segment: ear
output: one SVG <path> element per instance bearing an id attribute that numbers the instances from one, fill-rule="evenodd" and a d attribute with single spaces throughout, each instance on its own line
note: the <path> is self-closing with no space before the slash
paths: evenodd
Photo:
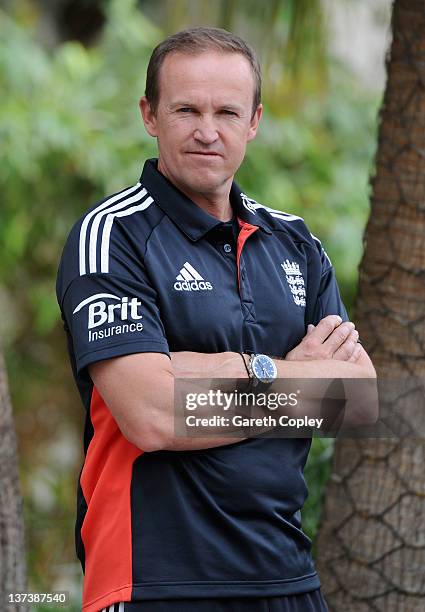
<path id="1" fill-rule="evenodd" d="M 263 112 L 263 108 L 262 104 L 259 104 L 252 118 L 251 119 L 247 137 L 247 142 L 249 142 L 253 140 L 256 136 L 260 120 Z"/>
<path id="2" fill-rule="evenodd" d="M 139 106 L 145 127 L 146 130 L 150 136 L 155 137 L 157 136 L 157 120 L 155 115 L 151 108 L 146 96 L 142 96 L 139 101 Z"/>

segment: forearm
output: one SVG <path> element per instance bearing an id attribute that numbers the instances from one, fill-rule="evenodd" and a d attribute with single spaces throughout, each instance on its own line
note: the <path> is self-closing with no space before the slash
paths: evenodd
<path id="1" fill-rule="evenodd" d="M 341 361 L 333 359 L 325 359 L 321 360 L 293 361 L 277 361 L 278 372 L 278 376 L 284 378 L 322 378 L 326 379 L 335 378 L 375 378 L 374 371 L 369 368 L 359 364 L 346 361 Z"/>
<path id="2" fill-rule="evenodd" d="M 249 378 L 241 354 L 230 352 L 210 354 L 186 352 L 178 352 L 171 355 L 171 362 L 165 355 L 153 353 L 128 355 L 95 363 L 90 366 L 91 377 L 125 437 L 131 442 L 146 452 L 163 449 L 178 450 L 191 450 L 231 444 L 243 439 L 243 432 L 235 429 L 218 429 L 214 432 L 208 429 L 209 437 L 196 438 L 192 435 L 175 435 L 188 430 L 180 427 L 179 418 L 184 420 L 185 408 L 179 405 L 180 398 L 175 398 L 177 379 L 218 379 L 221 390 L 234 391 L 236 380 Z M 365 368 L 353 363 L 334 361 L 291 361 L 277 360 L 278 376 L 284 379 L 317 379 L 314 390 L 316 399 L 320 378 L 351 378 L 368 377 Z M 203 415 L 217 415 L 217 406 L 204 407 Z"/>
<path id="3" fill-rule="evenodd" d="M 247 378 L 247 372 L 240 354 L 235 352 L 207 353 L 202 353 L 185 351 L 171 353 L 171 365 L 175 378 L 180 379 L 209 379 L 213 378 L 220 379 L 238 379 Z"/>
<path id="4" fill-rule="evenodd" d="M 247 372 L 240 354 L 232 352 L 214 353 L 209 354 L 184 351 L 171 353 L 171 364 L 175 380 L 194 379 L 229 379 L 230 389 L 234 390 L 234 380 L 247 378 Z M 228 436 L 210 434 L 208 437 L 192 437 L 173 434 L 169 436 L 163 448 L 165 450 L 197 450 L 233 444 L 245 439 L 241 430 L 232 430 L 240 433 L 236 436 L 231 436 L 231 429 Z M 216 407 L 204 407 L 203 416 L 207 417 L 216 414 Z M 181 407 L 175 406 L 174 418 L 177 418 L 176 412 L 181 415 L 183 411 Z M 174 433 L 177 424 L 174 422 Z"/>
<path id="5" fill-rule="evenodd" d="M 198 387 L 204 391 L 211 389 L 212 380 L 218 380 L 217 390 L 234 392 L 236 380 L 248 378 L 246 363 L 237 352 L 203 353 L 184 351 L 171 353 L 171 360 L 163 353 L 147 353 L 133 354 L 93 363 L 89 368 L 91 377 L 125 437 L 140 448 L 148 452 L 161 449 L 186 450 L 231 444 L 239 440 L 239 430 L 228 429 L 225 436 L 222 428 L 208 429 L 209 437 L 195 438 L 193 434 L 186 436 L 188 423 L 185 419 L 187 402 L 183 405 L 185 397 L 175 397 L 177 386 L 179 394 L 187 381 L 187 389 L 191 386 L 190 379 L 205 379 Z M 314 410 L 329 391 L 329 379 L 344 379 L 343 391 L 350 387 L 346 393 L 334 399 L 344 400 L 345 412 L 350 418 L 354 415 L 360 421 L 372 422 L 377 415 L 377 394 L 373 392 L 363 398 L 361 391 L 364 386 L 357 383 L 358 379 L 376 379 L 376 374 L 372 362 L 362 347 L 357 344 L 358 335 L 352 322 L 341 323 L 341 317 L 334 315 L 327 315 L 315 326 L 309 325 L 307 333 L 298 345 L 286 354 L 285 359 L 275 359 L 278 378 L 290 384 L 289 380 L 302 381 L 304 392 L 302 398 L 306 410 Z M 217 415 L 217 406 L 209 405 L 196 412 L 208 417 Z M 272 387 L 274 392 L 281 383 L 277 381 Z M 183 379 L 182 384 L 175 386 L 179 379 Z"/>
<path id="6" fill-rule="evenodd" d="M 348 383 L 352 379 L 374 378 L 374 370 L 364 365 L 336 360 L 287 361 L 275 358 L 279 377 L 284 383 L 290 379 L 304 379 L 305 383 L 300 385 L 303 389 L 303 396 L 297 408 L 288 408 L 288 416 L 299 416 L 318 417 L 321 413 L 328 414 L 326 403 L 323 399 L 329 391 L 329 380 L 337 378 L 345 379 L 345 387 L 340 387 L 339 395 L 328 399 L 346 400 L 343 422 L 343 426 L 358 426 L 369 420 L 373 420 L 373 416 L 376 412 L 376 394 L 372 385 L 365 383 L 361 385 Z M 175 378 L 180 379 L 212 378 L 221 379 L 240 379 L 247 378 L 247 373 L 240 353 L 229 353 L 207 354 L 191 352 L 177 352 L 171 354 L 171 362 Z M 234 443 L 243 439 L 242 435 L 235 438 L 217 436 L 205 438 L 199 438 L 172 436 L 164 448 L 171 450 L 185 450 L 207 448 Z M 217 415 L 217 407 L 203 408 L 203 417 Z M 279 381 L 273 385 L 273 392 L 279 387 Z M 306 381 L 309 379 L 316 379 L 311 384 Z"/>
<path id="7" fill-rule="evenodd" d="M 240 354 L 232 352 L 209 354 L 184 351 L 171 353 L 171 362 L 173 371 L 176 378 L 208 378 L 247 378 L 247 373 Z M 297 361 L 290 361 L 274 358 L 278 372 L 278 378 L 322 378 L 326 379 L 335 378 L 375 378 L 373 369 L 356 363 L 329 359 Z"/>

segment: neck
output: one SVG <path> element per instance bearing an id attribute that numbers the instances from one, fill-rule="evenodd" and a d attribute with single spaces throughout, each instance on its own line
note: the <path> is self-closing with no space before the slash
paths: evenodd
<path id="1" fill-rule="evenodd" d="M 221 221 L 225 222 L 231 220 L 233 217 L 233 211 L 230 202 L 229 196 L 230 188 L 228 191 L 223 197 L 215 196 L 210 196 L 207 194 L 191 194 L 182 189 L 181 189 L 192 201 L 207 213 Z"/>
<path id="2" fill-rule="evenodd" d="M 225 222 L 230 221 L 233 217 L 233 211 L 230 202 L 229 196 L 233 177 L 227 180 L 215 190 L 210 192 L 198 192 L 193 191 L 185 184 L 181 183 L 169 174 L 166 169 L 161 163 L 161 158 L 158 164 L 158 170 L 175 186 L 205 212 L 221 221 Z"/>

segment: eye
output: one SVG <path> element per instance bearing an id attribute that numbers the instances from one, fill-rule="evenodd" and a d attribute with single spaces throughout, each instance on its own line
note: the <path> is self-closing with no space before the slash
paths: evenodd
<path id="1" fill-rule="evenodd" d="M 237 113 L 233 111 L 227 109 L 223 109 L 222 112 L 224 114 L 231 116 L 237 116 Z"/>
<path id="2" fill-rule="evenodd" d="M 184 113 L 188 113 L 192 112 L 193 109 L 189 107 L 183 107 L 178 109 L 178 112 Z"/>

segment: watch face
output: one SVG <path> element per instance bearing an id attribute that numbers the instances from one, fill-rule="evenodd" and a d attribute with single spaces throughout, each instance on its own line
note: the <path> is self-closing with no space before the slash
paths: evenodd
<path id="1" fill-rule="evenodd" d="M 252 369 L 254 376 L 258 379 L 263 382 L 271 382 L 276 378 L 277 372 L 276 366 L 272 359 L 266 355 L 260 355 L 255 356 L 252 362 Z"/>

